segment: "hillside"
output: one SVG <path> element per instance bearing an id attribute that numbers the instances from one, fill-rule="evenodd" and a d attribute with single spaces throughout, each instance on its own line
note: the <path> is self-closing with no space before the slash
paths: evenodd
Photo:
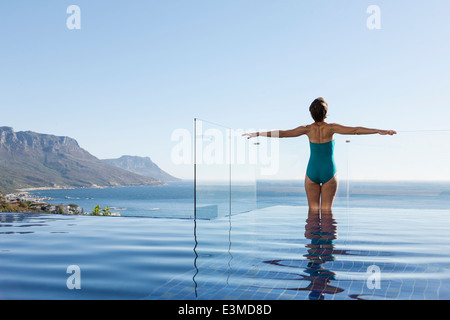
<path id="1" fill-rule="evenodd" d="M 160 168 L 148 157 L 142 157 L 125 155 L 121 157 L 116 159 L 104 159 L 105 162 L 123 169 L 139 174 L 150 177 L 153 177 L 167 182 L 180 181 L 180 179 L 172 176 Z"/>
<path id="2" fill-rule="evenodd" d="M 71 138 L 37 133 L 29 131 L 15 133 L 12 127 L 0 127 L 0 190 L 7 191 L 27 188 L 50 187 L 79 187 L 112 186 L 149 185 L 164 183 L 158 179 L 133 173 L 109 164 L 97 158 L 79 146 L 76 140 Z"/>

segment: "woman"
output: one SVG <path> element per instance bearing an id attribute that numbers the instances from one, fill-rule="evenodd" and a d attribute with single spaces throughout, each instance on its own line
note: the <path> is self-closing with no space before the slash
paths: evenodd
<path id="1" fill-rule="evenodd" d="M 277 131 L 249 133 L 243 134 L 249 138 L 260 136 L 284 138 L 289 137 L 297 137 L 303 135 L 307 135 L 310 142 L 310 157 L 307 168 L 305 180 L 305 188 L 308 200 L 308 205 L 311 210 L 331 211 L 332 205 L 337 191 L 338 183 L 336 175 L 336 168 L 333 155 L 334 147 L 334 134 L 355 135 L 369 134 L 392 135 L 397 133 L 392 130 L 371 129 L 362 127 L 348 127 L 337 124 L 324 122 L 327 116 L 328 105 L 324 98 L 317 98 L 312 103 L 309 109 L 314 122 L 312 124 L 301 126 L 291 130 L 283 130 Z"/>

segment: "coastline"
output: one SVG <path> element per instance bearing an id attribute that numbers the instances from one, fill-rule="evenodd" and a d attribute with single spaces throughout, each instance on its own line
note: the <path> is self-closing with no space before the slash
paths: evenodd
<path id="1" fill-rule="evenodd" d="M 111 210 L 120 210 L 123 208 L 106 206 L 105 208 L 99 208 L 93 212 L 87 211 L 78 204 L 71 202 L 71 204 L 64 203 L 54 204 L 56 203 L 50 204 L 45 200 L 55 200 L 50 197 L 33 195 L 32 193 L 36 191 L 41 192 L 56 190 L 101 189 L 135 187 L 153 187 L 166 186 L 169 184 L 159 180 L 151 184 L 121 185 L 109 185 L 103 186 L 99 185 L 81 186 L 61 186 L 35 187 L 21 188 L 0 194 L 0 212 L 16 212 L 62 214 L 89 215 L 121 216 L 120 212 L 111 212 Z"/>
<path id="2" fill-rule="evenodd" d="M 48 197 L 40 197 L 29 193 L 28 191 L 43 190 L 59 190 L 78 189 L 76 188 L 33 188 L 33 190 L 21 191 L 10 193 L 4 195 L 0 194 L 0 212 L 21 213 L 38 213 L 51 214 L 74 215 L 84 215 L 107 216 L 120 216 L 120 213 L 115 212 L 111 212 L 109 207 L 101 208 L 98 206 L 91 212 L 85 212 L 83 207 L 80 212 L 79 205 L 73 203 L 69 204 L 59 203 L 61 204 L 51 204 L 45 201 L 53 199 Z M 119 210 L 122 208 L 115 208 L 114 209 Z"/>
<path id="3" fill-rule="evenodd" d="M 24 188 L 16 189 L 17 192 L 26 192 L 30 191 L 53 190 L 71 189 L 75 189 L 78 187 L 36 187 L 32 188 Z"/>
<path id="4" fill-rule="evenodd" d="M 89 187 L 40 187 L 26 188 L 16 189 L 18 193 L 19 192 L 37 191 L 54 190 L 67 190 L 85 188 L 108 188 L 112 186 L 91 186 Z"/>
<path id="5" fill-rule="evenodd" d="M 97 189 L 111 188 L 122 187 L 127 187 L 134 186 L 132 187 L 147 186 L 156 186 L 167 185 L 167 183 L 163 181 L 157 181 L 156 183 L 150 184 L 128 185 L 113 185 L 101 186 L 97 185 L 85 186 L 66 186 L 44 187 L 36 187 L 24 188 L 16 189 L 16 192 L 41 191 L 50 190 L 61 190 L 82 189 L 92 189 L 90 188 Z"/>

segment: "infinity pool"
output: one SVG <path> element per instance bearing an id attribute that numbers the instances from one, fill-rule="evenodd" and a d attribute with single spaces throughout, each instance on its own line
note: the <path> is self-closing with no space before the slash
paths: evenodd
<path id="1" fill-rule="evenodd" d="M 450 212 L 445 210 L 377 209 L 338 208 L 327 218 L 320 219 L 314 215 L 308 215 L 307 207 L 277 206 L 211 220 L 22 214 L 0 213 L 0 299 L 235 299 L 336 299 L 340 300 L 357 299 L 450 299 Z M 69 283 L 78 283 L 79 289 L 71 287 Z M 77 266 L 77 272 L 68 266 Z"/>

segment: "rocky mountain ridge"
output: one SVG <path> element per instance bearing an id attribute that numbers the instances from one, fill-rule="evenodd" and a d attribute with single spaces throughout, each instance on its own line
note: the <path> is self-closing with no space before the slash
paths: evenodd
<path id="1" fill-rule="evenodd" d="M 132 172 L 146 176 L 156 178 L 166 182 L 180 181 L 180 179 L 173 176 L 169 174 L 163 170 L 156 164 L 152 161 L 150 157 L 144 157 L 136 156 L 124 155 L 119 158 L 115 159 L 102 159 L 107 163 Z"/>
<path id="2" fill-rule="evenodd" d="M 164 184 L 162 180 L 134 173 L 109 164 L 97 158 L 79 146 L 78 142 L 74 138 L 26 131 L 15 132 L 12 127 L 0 127 L 0 190 L 7 191 L 31 188 L 59 188 L 78 187 L 151 185 Z"/>

